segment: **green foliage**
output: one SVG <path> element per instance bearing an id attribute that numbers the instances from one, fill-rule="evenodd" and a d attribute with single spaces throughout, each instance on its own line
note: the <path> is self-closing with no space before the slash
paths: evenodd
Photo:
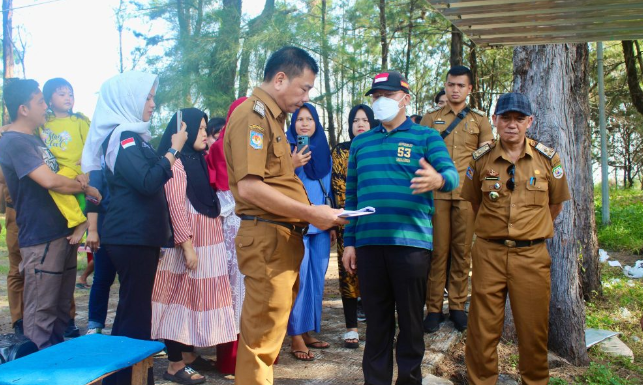
<path id="1" fill-rule="evenodd" d="M 600 189 L 595 190 L 595 205 L 599 244 L 601 248 L 609 250 L 625 251 L 637 254 L 643 253 L 643 226 L 641 226 L 643 215 L 643 191 L 634 189 L 622 190 L 610 189 L 610 214 L 611 224 L 605 226 L 601 225 L 602 221 L 602 207 Z"/>
<path id="2" fill-rule="evenodd" d="M 597 364 L 592 362 L 586 373 L 576 379 L 576 384 L 601 385 L 627 385 L 634 383 L 621 378 L 613 372 L 610 365 Z"/>
<path id="3" fill-rule="evenodd" d="M 549 381 L 549 385 L 567 385 L 568 383 L 568 382 L 562 379 L 554 377 L 551 377 Z"/>

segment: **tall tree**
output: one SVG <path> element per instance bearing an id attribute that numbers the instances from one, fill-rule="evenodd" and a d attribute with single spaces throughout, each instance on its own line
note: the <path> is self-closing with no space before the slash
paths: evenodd
<path id="1" fill-rule="evenodd" d="M 381 52 L 381 71 L 386 71 L 388 68 L 388 64 L 389 46 L 387 34 L 386 8 L 386 0 L 380 0 L 378 4 L 379 10 L 379 19 L 380 23 L 379 25 Z"/>
<path id="2" fill-rule="evenodd" d="M 2 4 L 3 18 L 3 48 L 2 52 L 3 58 L 3 69 L 4 87 L 6 87 L 8 83 L 7 79 L 13 78 L 13 69 L 14 65 L 12 36 L 13 30 L 12 24 L 13 18 L 13 0 L 3 0 Z M 8 124 L 9 119 L 3 97 L 3 110 L 2 123 L 3 125 Z"/>
<path id="3" fill-rule="evenodd" d="M 583 289 L 600 288 L 597 263 L 597 243 L 594 213 L 592 172 L 590 155 L 591 135 L 587 122 L 589 113 L 588 88 L 588 62 L 589 52 L 587 44 L 564 44 L 566 45 L 522 46 L 514 49 L 514 90 L 526 94 L 534 107 L 534 123 L 527 134 L 546 145 L 557 149 L 566 173 L 572 199 L 565 204 L 562 212 L 555 222 L 555 236 L 546 243 L 552 258 L 551 273 L 552 288 L 551 292 L 549 348 L 578 366 L 589 363 L 585 341 L 585 313 L 583 299 Z M 579 256 L 583 258 L 583 265 L 592 271 L 592 278 L 582 288 L 579 273 Z"/>
<path id="4" fill-rule="evenodd" d="M 329 63 L 329 57 L 330 53 L 327 32 L 327 19 L 328 15 L 327 0 L 321 0 L 321 36 L 322 42 L 321 47 L 322 69 L 324 73 L 324 85 L 325 93 L 324 97 L 326 104 L 326 109 L 328 116 L 328 122 L 327 127 L 328 133 L 328 137 L 330 141 L 330 146 L 333 147 L 337 144 L 335 131 L 336 129 L 334 119 L 333 102 L 332 98 L 333 94 L 331 88 L 331 79 Z"/>
<path id="5" fill-rule="evenodd" d="M 462 65 L 463 61 L 463 34 L 458 30 L 456 26 L 452 24 L 451 27 L 451 38 L 450 61 L 450 66 L 452 67 Z"/>
<path id="6" fill-rule="evenodd" d="M 638 72 L 636 68 L 636 56 L 634 52 L 634 48 L 635 42 L 631 40 L 622 41 L 623 52 L 627 75 L 627 82 L 633 105 L 640 114 L 643 114 L 643 90 L 640 85 L 639 80 Z M 640 56 L 641 52 L 638 52 L 639 60 L 641 60 Z M 640 70 L 643 71 L 643 66 Z"/>

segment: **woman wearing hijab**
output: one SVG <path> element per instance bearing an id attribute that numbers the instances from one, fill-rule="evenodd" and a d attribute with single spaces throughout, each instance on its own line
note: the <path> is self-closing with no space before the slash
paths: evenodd
<path id="1" fill-rule="evenodd" d="M 233 102 L 228 111 L 224 126 L 220 131 L 218 139 L 213 143 L 206 157 L 210 179 L 210 184 L 215 190 L 221 206 L 220 216 L 223 226 L 223 241 L 225 246 L 228 277 L 230 282 L 232 298 L 232 304 L 235 316 L 235 335 L 239 333 L 240 318 L 242 306 L 245 295 L 244 276 L 239 270 L 236 252 L 235 240 L 241 221 L 235 213 L 235 201 L 228 184 L 228 176 L 223 144 L 227 124 L 233 111 L 248 98 L 242 97 Z M 236 366 L 236 355 L 238 339 L 231 342 L 217 345 L 217 369 L 224 374 L 234 374 Z"/>
<path id="2" fill-rule="evenodd" d="M 83 152 L 81 164 L 84 172 L 101 169 L 101 154 L 104 154 L 107 180 L 112 197 L 103 222 L 101 246 L 118 273 L 120 283 L 119 302 L 111 334 L 145 340 L 151 339 L 152 304 L 151 299 L 161 247 L 172 243 L 172 234 L 167 204 L 163 187 L 172 176 L 171 168 L 187 137 L 184 124 L 179 132 L 173 135 L 171 150 L 159 157 L 148 142 L 150 138 L 150 119 L 155 107 L 154 98 L 158 82 L 157 76 L 137 71 L 130 71 L 116 76 L 106 81 L 101 87 L 97 104 Z M 131 384 L 131 369 L 124 369 L 105 379 L 103 384 Z M 152 368 L 148 372 L 148 384 L 154 384 Z"/>
<path id="3" fill-rule="evenodd" d="M 292 338 L 291 353 L 297 360 L 310 361 L 315 358 L 308 348 L 319 349 L 325 349 L 329 347 L 328 343 L 317 339 L 309 335 L 309 331 L 320 332 L 324 282 L 329 260 L 331 242 L 334 242 L 335 234 L 334 230 L 323 231 L 311 225 L 304 239 L 305 252 L 300 269 L 300 279 L 299 290 L 289 320 L 287 332 Z M 324 205 L 330 193 L 331 160 L 329 146 L 316 110 L 311 104 L 305 103 L 302 107 L 293 113 L 291 124 L 287 133 L 287 137 L 294 151 L 299 154 L 309 150 L 309 160 L 302 166 L 296 168 L 295 172 L 302 181 L 307 192 L 310 202 L 314 205 Z M 309 148 L 295 149 L 298 136 L 309 136 Z"/>
<path id="4" fill-rule="evenodd" d="M 339 144 L 332 150 L 332 166 L 331 185 L 335 200 L 340 208 L 344 208 L 349 151 L 352 140 L 358 135 L 376 126 L 372 109 L 368 105 L 360 104 L 353 107 L 349 112 L 348 123 L 350 140 Z M 358 309 L 359 287 L 357 275 L 348 273 L 342 264 L 342 257 L 344 249 L 344 229 L 342 225 L 338 230 L 337 245 L 340 293 L 342 300 L 347 332 L 343 335 L 344 347 L 354 349 L 359 347 L 358 320 Z"/>
<path id="5" fill-rule="evenodd" d="M 153 318 L 152 323 L 152 339 L 164 339 L 168 354 L 169 366 L 163 377 L 167 380 L 183 384 L 196 384 L 205 382 L 205 378 L 195 370 L 215 370 L 214 363 L 194 354 L 194 347 L 207 347 L 235 340 L 237 335 L 234 320 L 234 313 L 228 276 L 219 201 L 214 189 L 210 186 L 205 154 L 207 146 L 207 115 L 198 108 L 182 109 L 183 120 L 187 127 L 188 138 L 179 157 L 172 167 L 173 178 L 164 185 L 174 234 L 174 247 L 165 249 L 158 268 L 152 299 Z M 171 146 L 171 139 L 177 127 L 176 113 L 169 123 L 159 145 L 158 154 L 164 154 Z"/>

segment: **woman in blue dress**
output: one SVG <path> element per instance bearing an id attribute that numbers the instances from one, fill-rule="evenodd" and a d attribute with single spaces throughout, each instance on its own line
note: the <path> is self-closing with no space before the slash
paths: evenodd
<path id="1" fill-rule="evenodd" d="M 287 333 L 292 337 L 291 351 L 293 356 L 298 360 L 309 361 L 313 360 L 314 356 L 309 349 L 325 349 L 329 347 L 328 343 L 317 339 L 310 335 L 310 331 L 320 332 L 325 276 L 328 267 L 331 243 L 335 241 L 336 235 L 335 230 L 322 231 L 311 225 L 307 234 L 304 238 L 305 254 L 300 267 L 300 287 L 290 316 Z M 316 110 L 310 103 L 305 103 L 301 108 L 294 112 L 287 136 L 293 150 L 293 160 L 295 164 L 297 176 L 302 180 L 310 201 L 314 205 L 324 205 L 330 196 L 331 158 L 329 146 Z M 296 149 L 297 135 L 310 137 L 308 149 L 304 148 Z"/>

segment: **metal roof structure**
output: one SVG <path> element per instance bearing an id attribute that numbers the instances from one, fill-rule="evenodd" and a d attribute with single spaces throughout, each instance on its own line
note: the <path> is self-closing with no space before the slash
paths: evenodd
<path id="1" fill-rule="evenodd" d="M 503 0 L 428 0 L 431 5 L 458 28 L 462 32 L 479 46 L 532 45 L 539 44 L 584 42 L 618 40 L 631 40 L 643 38 L 643 1 L 639 0 Z"/>

